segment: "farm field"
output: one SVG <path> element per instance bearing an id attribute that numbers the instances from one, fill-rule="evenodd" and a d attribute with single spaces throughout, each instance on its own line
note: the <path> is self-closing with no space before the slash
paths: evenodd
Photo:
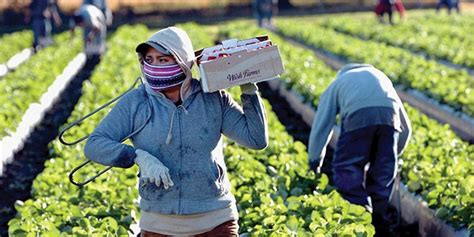
<path id="1" fill-rule="evenodd" d="M 396 86 L 405 91 L 415 91 L 442 108 L 474 125 L 474 37 L 474 13 L 466 12 L 461 15 L 437 15 L 433 9 L 412 12 L 407 19 L 393 26 L 379 24 L 371 13 L 358 13 L 276 18 L 272 30 L 257 27 L 254 21 L 247 19 L 238 19 L 207 25 L 189 22 L 176 25 L 190 35 L 195 50 L 214 45 L 216 41 L 232 38 L 244 39 L 266 34 L 279 49 L 286 70 L 278 79 L 284 86 L 285 90 L 298 96 L 302 103 L 317 111 L 320 96 L 335 78 L 337 71 L 315 53 L 316 50 L 332 55 L 344 62 L 362 62 L 371 64 L 385 72 Z M 249 150 L 228 139 L 223 139 L 224 154 L 232 191 L 236 198 L 239 215 L 239 233 L 244 236 L 375 236 L 371 214 L 362 206 L 354 205 L 343 199 L 330 183 L 330 178 L 325 174 L 315 174 L 309 167 L 307 157 L 307 145 L 293 138 L 290 129 L 284 126 L 272 108 L 271 101 L 264 98 L 268 122 L 269 142 L 267 149 L 259 151 Z M 30 180 L 29 197 L 0 207 L 0 212 L 8 216 L 0 228 L 0 235 L 19 236 L 121 236 L 137 235 L 133 231 L 141 215 L 138 206 L 137 167 L 126 169 L 114 168 L 91 183 L 79 188 L 68 181 L 69 172 L 85 160 L 83 151 L 84 145 L 66 146 L 54 138 L 47 146 L 48 154 L 42 171 Z M 462 140 L 450 127 L 420 112 L 415 106 L 405 103 L 413 129 L 411 142 L 399 160 L 401 181 L 407 189 L 437 220 L 459 236 L 474 236 L 474 147 L 471 141 Z M 72 37 L 65 31 L 54 36 L 55 44 L 37 52 L 23 64 L 0 79 L 0 147 L 2 151 L 20 125 L 31 104 L 38 103 L 49 87 L 81 51 L 82 43 L 79 36 Z M 131 25 L 125 24 L 110 33 L 107 42 L 108 49 L 82 86 L 82 94 L 67 120 L 68 125 L 128 89 L 140 74 L 135 47 L 157 30 L 141 24 Z M 32 40 L 32 32 L 22 31 L 4 35 L 0 40 L 0 63 L 5 62 L 17 52 L 29 46 L 15 43 Z M 110 109 L 105 109 L 69 131 L 65 137 L 68 142 L 91 133 Z M 75 175 L 76 180 L 84 180 L 105 167 L 94 163 Z M 2 171 L 8 172 L 9 164 L 21 165 L 14 156 L 0 162 Z M 236 101 L 240 101 L 238 88 L 227 89 Z M 26 146 L 42 136 L 24 141 Z M 0 177 L 0 187 L 8 186 Z M 199 78 L 198 70 L 194 70 L 193 76 Z M 8 190 L 15 190 L 13 183 Z M 56 124 L 64 128 L 66 124 Z"/>

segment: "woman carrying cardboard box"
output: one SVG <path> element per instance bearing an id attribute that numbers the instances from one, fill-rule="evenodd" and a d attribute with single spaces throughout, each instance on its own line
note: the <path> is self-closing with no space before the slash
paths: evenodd
<path id="1" fill-rule="evenodd" d="M 143 236 L 188 235 L 207 236 L 238 236 L 238 215 L 235 198 L 230 191 L 230 185 L 223 156 L 222 134 L 242 145 L 252 149 L 265 149 L 268 140 L 265 110 L 255 84 L 246 84 L 241 86 L 242 92 L 241 99 L 243 107 L 236 103 L 226 91 L 222 90 L 211 93 L 204 93 L 198 80 L 192 78 L 191 68 L 194 60 L 194 53 L 191 41 L 185 31 L 175 27 L 169 27 L 155 33 L 145 42 L 138 45 L 136 49 L 142 73 L 143 84 L 123 97 L 92 133 L 85 147 L 85 153 L 88 158 L 104 165 L 127 168 L 137 164 L 140 169 L 139 181 L 140 205 L 142 212 L 140 223 Z M 130 137 L 133 146 L 120 143 L 125 137 Z"/>

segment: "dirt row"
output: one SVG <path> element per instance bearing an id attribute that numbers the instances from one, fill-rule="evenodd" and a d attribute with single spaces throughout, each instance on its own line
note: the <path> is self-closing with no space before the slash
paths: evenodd
<path id="1" fill-rule="evenodd" d="M 74 78 L 65 90 L 61 93 L 60 98 L 56 104 L 46 113 L 42 121 L 33 131 L 26 141 L 23 149 L 15 154 L 11 163 L 4 167 L 5 172 L 0 178 L 0 190 L 2 190 L 2 197 L 0 200 L 0 236 L 8 236 L 8 221 L 15 216 L 16 212 L 14 205 L 16 200 L 28 200 L 31 196 L 32 183 L 38 174 L 42 172 L 44 168 L 44 162 L 50 158 L 50 152 L 47 145 L 57 137 L 60 126 L 66 122 L 82 94 L 82 85 L 85 80 L 89 79 L 91 73 L 99 61 L 99 58 L 92 58 L 87 60 L 83 68 Z"/>

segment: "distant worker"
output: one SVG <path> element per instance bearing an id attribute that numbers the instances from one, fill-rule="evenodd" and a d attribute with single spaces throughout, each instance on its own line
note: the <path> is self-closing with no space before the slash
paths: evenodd
<path id="1" fill-rule="evenodd" d="M 401 0 L 380 0 L 376 6 L 374 11 L 378 17 L 380 22 L 383 23 L 385 22 L 384 17 L 385 12 L 388 16 L 388 19 L 390 24 L 394 24 L 393 17 L 393 8 L 398 11 L 400 15 L 400 19 L 404 18 L 406 14 L 406 10 Z"/>
<path id="2" fill-rule="evenodd" d="M 252 4 L 254 11 L 255 16 L 259 27 L 272 27 L 272 17 L 276 8 L 275 6 L 274 8 L 274 4 L 277 5 L 278 1 L 276 0 L 253 0 Z"/>
<path id="3" fill-rule="evenodd" d="M 34 52 L 41 48 L 45 47 L 49 45 L 53 42 L 51 38 L 51 32 L 52 28 L 51 23 L 51 18 L 53 19 L 56 26 L 59 26 L 63 23 L 59 15 L 57 5 L 55 0 L 32 0 L 29 6 L 29 11 L 26 16 L 26 20 L 27 22 L 31 21 L 31 24 L 34 38 L 33 45 Z"/>
<path id="4" fill-rule="evenodd" d="M 393 24 L 393 17 L 392 19 L 393 10 L 392 8 L 395 3 L 395 0 L 379 0 L 374 10 L 375 13 L 379 19 L 380 22 L 383 23 L 385 22 L 384 17 L 385 13 L 386 14 L 388 15 L 388 19 L 390 24 Z"/>
<path id="5" fill-rule="evenodd" d="M 83 27 L 84 51 L 88 57 L 101 55 L 105 52 L 106 46 L 105 40 L 106 40 L 106 21 L 104 15 L 100 9 L 93 5 L 87 4 L 80 7 L 80 8 L 75 14 L 73 18 L 73 24 L 71 29 L 74 33 L 74 28 L 77 26 Z"/>
<path id="6" fill-rule="evenodd" d="M 112 13 L 110 9 L 107 4 L 106 0 L 84 0 L 83 3 L 83 5 L 89 4 L 95 6 L 101 10 L 105 17 L 105 21 L 107 26 L 111 26 L 112 25 L 113 17 Z"/>
<path id="7" fill-rule="evenodd" d="M 456 10 L 459 15 L 461 12 L 459 4 L 460 0 L 451 0 L 451 6 L 456 9 Z"/>
<path id="8" fill-rule="evenodd" d="M 460 13 L 459 2 L 459 0 L 439 0 L 439 1 L 436 7 L 436 11 L 439 12 L 439 11 L 444 4 L 448 9 L 448 14 L 451 14 L 451 9 L 454 8 L 456 9 L 458 13 Z"/>
<path id="9" fill-rule="evenodd" d="M 331 137 L 333 126 L 339 113 L 341 124 L 341 132 L 335 149 L 334 158 L 332 162 L 334 184 L 336 188 L 345 199 L 352 203 L 364 206 L 372 213 L 372 222 L 376 231 L 376 236 L 389 236 L 390 217 L 388 213 L 389 203 L 397 170 L 397 156 L 401 154 L 405 148 L 411 135 L 411 125 L 405 109 L 390 80 L 384 73 L 368 64 L 348 64 L 339 71 L 335 80 L 326 90 L 321 97 L 311 130 L 308 148 L 308 156 L 311 168 L 319 173 L 323 162 L 327 146 Z M 369 164 L 368 172 L 365 174 L 364 167 Z"/>

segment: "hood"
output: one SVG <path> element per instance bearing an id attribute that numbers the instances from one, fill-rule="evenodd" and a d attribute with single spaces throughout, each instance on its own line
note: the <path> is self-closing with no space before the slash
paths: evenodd
<path id="1" fill-rule="evenodd" d="M 366 67 L 373 67 L 372 65 L 368 64 L 367 64 L 349 63 L 342 67 L 337 73 L 336 78 L 339 78 L 346 73 L 351 70 Z"/>
<path id="2" fill-rule="evenodd" d="M 189 37 L 185 31 L 179 28 L 175 27 L 169 27 L 158 31 L 151 36 L 147 41 L 142 43 L 137 46 L 137 50 L 144 44 L 157 44 L 161 46 L 172 54 L 185 73 L 186 77 L 181 87 L 181 98 L 183 102 L 189 95 L 191 91 L 191 84 L 192 74 L 191 69 L 194 63 L 195 57 L 193 47 L 191 41 Z M 141 70 L 143 70 L 143 66 L 140 61 L 140 64 Z M 148 87 L 146 80 L 143 80 L 145 85 Z M 139 52 L 139 57 L 141 61 L 142 56 Z"/>

